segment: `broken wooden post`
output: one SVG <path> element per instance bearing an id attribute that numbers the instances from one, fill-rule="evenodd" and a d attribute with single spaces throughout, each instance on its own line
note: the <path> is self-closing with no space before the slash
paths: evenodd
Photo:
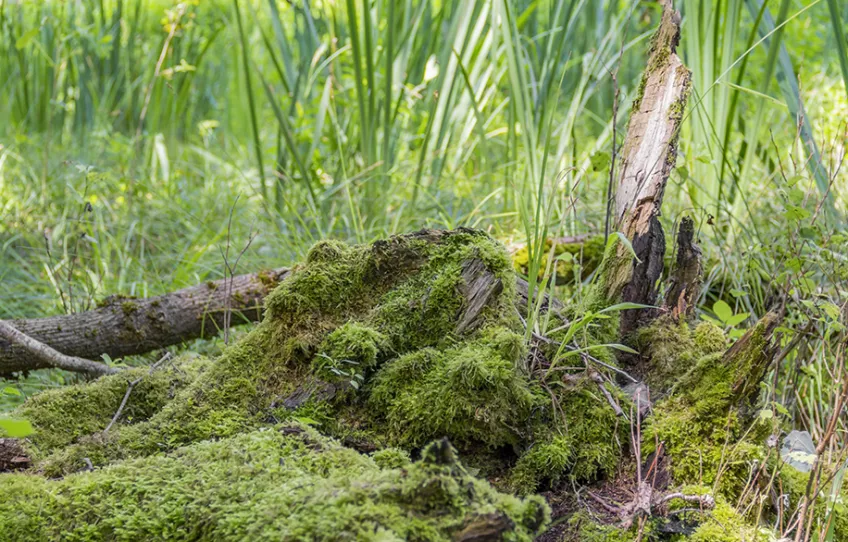
<path id="1" fill-rule="evenodd" d="M 631 243 L 636 259 L 632 258 L 629 249 L 619 242 L 616 252 L 605 265 L 601 296 L 606 301 L 618 300 L 653 305 L 657 298 L 657 283 L 662 273 L 665 242 L 662 228 L 658 220 L 665 186 L 676 160 L 678 136 L 691 84 L 691 74 L 675 52 L 680 38 L 680 15 L 667 0 L 663 5 L 662 19 L 658 30 L 653 38 L 649 58 L 632 111 L 622 152 L 620 174 L 617 182 L 614 223 L 618 231 L 624 234 Z M 636 328 L 643 311 L 631 310 L 622 313 L 621 332 L 623 336 Z"/>

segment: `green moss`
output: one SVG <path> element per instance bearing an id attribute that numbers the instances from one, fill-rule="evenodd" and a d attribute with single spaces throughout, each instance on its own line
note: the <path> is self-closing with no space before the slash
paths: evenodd
<path id="1" fill-rule="evenodd" d="M 718 331 L 699 326 L 694 338 L 682 327 L 677 328 L 678 340 L 676 344 L 668 338 L 659 338 L 663 327 L 652 330 L 656 354 L 672 367 L 670 374 L 679 373 L 675 363 L 691 363 L 692 357 L 685 353 L 692 347 L 697 355 L 703 355 L 682 376 L 678 377 L 669 397 L 656 404 L 643 439 L 646 454 L 653 451 L 654 442 L 661 441 L 670 458 L 672 475 L 680 482 L 699 480 L 711 486 L 720 474 L 718 489 L 721 494 L 737 495 L 746 482 L 751 463 L 765 458 L 765 439 L 772 429 L 771 424 L 759 419 L 752 420 L 749 427 L 744 427 L 743 410 L 748 408 L 748 382 L 759 382 L 758 371 L 763 371 L 763 360 L 769 358 L 765 329 L 770 325 L 767 317 L 726 353 L 707 353 L 709 349 L 722 347 Z"/>
<path id="2" fill-rule="evenodd" d="M 622 453 L 621 442 L 626 441 L 629 426 L 620 423 L 612 408 L 598 390 L 597 384 L 586 378 L 557 395 L 559 422 L 554 424 L 560 430 L 554 430 L 546 424 L 540 427 L 528 450 L 521 456 L 511 474 L 509 485 L 518 494 L 528 494 L 536 491 L 543 480 L 555 481 L 567 474 L 574 480 L 584 481 L 595 479 L 602 475 L 612 474 L 619 463 Z M 620 396 L 616 399 L 627 409 L 627 400 Z M 611 394 L 615 395 L 616 391 L 612 386 L 606 385 Z"/>
<path id="3" fill-rule="evenodd" d="M 614 525 L 604 525 L 597 522 L 586 513 L 581 511 L 574 514 L 568 519 L 568 531 L 563 542 L 632 542 L 638 538 L 638 528 L 623 529 Z M 650 540 L 649 532 L 643 532 L 643 540 Z"/>
<path id="4" fill-rule="evenodd" d="M 723 331 L 713 324 L 706 322 L 698 324 L 693 331 L 686 321 L 675 322 L 671 316 L 663 316 L 652 322 L 650 326 L 640 328 L 635 338 L 635 347 L 643 357 L 650 360 L 651 366 L 649 377 L 649 383 L 656 392 L 665 392 L 682 377 L 696 366 L 700 360 L 725 351 L 727 342 Z"/>
<path id="5" fill-rule="evenodd" d="M 704 519 L 693 534 L 687 539 L 691 542 L 766 542 L 777 539 L 777 533 L 769 534 L 769 530 L 749 524 L 725 499 L 719 498 L 714 509 L 707 514 L 704 514 Z"/>
<path id="6" fill-rule="evenodd" d="M 385 449 L 374 452 L 371 457 L 376 464 L 381 468 L 387 469 L 390 468 L 401 468 L 407 466 L 410 462 L 410 456 L 405 450 L 397 448 L 385 448 Z"/>
<path id="7" fill-rule="evenodd" d="M 312 372 L 320 378 L 330 381 L 336 381 L 350 383 L 355 387 L 359 386 L 364 380 L 367 373 L 375 368 L 379 352 L 386 347 L 386 337 L 372 328 L 353 322 L 344 324 L 327 335 L 312 362 Z"/>
<path id="8" fill-rule="evenodd" d="M 210 364 L 207 359 L 184 355 L 165 367 L 148 374 L 149 370 L 143 367 L 128 370 L 85 384 L 54 389 L 37 394 L 16 410 L 12 415 L 30 421 L 36 432 L 27 438 L 27 448 L 34 458 L 42 457 L 83 437 L 104 430 L 117 411 L 131 381 L 141 378 L 140 382 L 134 387 L 121 415 L 120 424 L 138 423 L 148 419 L 166 405 L 178 391 L 189 385 Z"/>
<path id="9" fill-rule="evenodd" d="M 515 352 L 520 350 L 521 337 L 500 328 L 483 334 L 482 338 L 441 351 L 431 348 L 418 350 L 387 363 L 377 375 L 369 394 L 369 404 L 386 419 L 388 432 L 397 443 L 408 446 L 418 446 L 441 435 L 450 435 L 452 440 L 459 443 L 479 442 L 493 447 L 517 442 L 520 435 L 515 425 L 529 417 L 532 408 L 537 404 L 528 380 L 516 370 Z"/>
<path id="10" fill-rule="evenodd" d="M 139 310 L 138 304 L 134 301 L 130 300 L 126 300 L 121 303 L 121 308 L 124 316 L 128 317 L 130 316 Z"/>
<path id="11" fill-rule="evenodd" d="M 390 469 L 302 426 L 289 426 L 244 434 L 226 440 L 198 443 L 165 456 L 157 455 L 55 480 L 27 474 L 0 474 L 0 528 L 6 541 L 60 539 L 67 540 L 381 540 L 392 539 L 445 540 L 481 517 L 501 517 L 509 540 L 531 540 L 548 521 L 547 508 L 539 497 L 522 500 L 495 492 L 489 485 L 473 478 L 455 461 L 423 461 Z M 431 454 L 441 459 L 450 455 L 440 450 Z"/>

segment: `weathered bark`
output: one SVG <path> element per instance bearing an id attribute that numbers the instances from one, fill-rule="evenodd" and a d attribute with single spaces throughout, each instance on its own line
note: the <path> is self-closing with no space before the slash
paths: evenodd
<path id="1" fill-rule="evenodd" d="M 694 240 L 695 232 L 694 221 L 688 217 L 684 217 L 681 221 L 677 239 L 677 251 L 675 265 L 669 278 L 668 285 L 663 302 L 663 308 L 677 320 L 690 317 L 695 307 L 700 288 L 702 268 L 701 261 L 701 250 Z"/>
<path id="2" fill-rule="evenodd" d="M 605 299 L 627 301 L 653 305 L 657 298 L 656 284 L 662 273 L 665 242 L 662 228 L 658 220 L 665 186 L 676 159 L 678 137 L 691 82 L 691 74 L 675 52 L 680 38 L 680 14 L 674 10 L 669 3 L 664 3 L 661 24 L 653 40 L 647 67 L 643 75 L 639 96 L 634 103 L 622 152 L 620 173 L 617 184 L 614 221 L 617 229 L 629 239 L 636 256 L 633 261 L 627 248 L 619 244 L 617 256 L 607 267 L 603 286 Z M 643 313 L 637 310 L 622 313 L 621 328 L 623 335 L 634 329 Z"/>
<path id="3" fill-rule="evenodd" d="M 228 309 L 233 312 L 232 325 L 258 320 L 262 314 L 263 299 L 288 273 L 288 269 L 277 269 L 209 282 L 159 296 L 143 299 L 110 296 L 100 308 L 87 312 L 44 318 L 10 321 L 18 331 L 69 356 L 92 359 L 99 359 L 103 353 L 113 358 L 143 353 L 198 338 L 215 336 L 223 326 L 224 316 Z M 25 348 L 0 339 L 0 376 L 55 366 L 47 359 L 34 356 Z"/>
<path id="4" fill-rule="evenodd" d="M 63 354 L 43 343 L 23 333 L 4 320 L 0 320 L 0 336 L 14 346 L 22 349 L 32 357 L 52 367 L 60 368 L 71 371 L 82 372 L 94 376 L 113 373 L 117 370 L 105 364 Z"/>

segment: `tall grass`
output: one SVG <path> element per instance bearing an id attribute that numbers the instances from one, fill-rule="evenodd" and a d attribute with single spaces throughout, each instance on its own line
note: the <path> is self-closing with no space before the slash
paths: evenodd
<path id="1" fill-rule="evenodd" d="M 684 130 L 685 169 L 681 171 L 694 205 L 705 213 L 722 219 L 725 227 L 735 233 L 740 229 L 740 216 L 750 216 L 746 209 L 758 168 L 770 153 L 771 120 L 777 113 L 784 123 L 793 127 L 790 138 L 797 132 L 806 152 L 806 163 L 821 194 L 829 194 L 827 177 L 810 120 L 804 110 L 797 75 L 783 40 L 786 26 L 816 5 L 817 1 L 790 13 L 791 2 L 781 0 L 776 22 L 767 3 L 760 0 L 722 0 L 718 2 L 699 0 L 685 0 L 683 4 L 685 61 L 693 71 L 694 93 L 688 124 Z M 771 96 L 776 86 L 780 97 Z M 832 207 L 832 198 L 828 195 L 828 208 Z"/>

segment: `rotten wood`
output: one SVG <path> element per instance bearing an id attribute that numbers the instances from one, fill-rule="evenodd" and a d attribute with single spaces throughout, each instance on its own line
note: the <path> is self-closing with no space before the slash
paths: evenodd
<path id="1" fill-rule="evenodd" d="M 288 269 L 277 269 L 208 282 L 159 296 L 141 299 L 122 297 L 110 297 L 97 309 L 79 313 L 44 318 L 17 320 L 8 322 L 19 332 L 68 356 L 86 360 L 99 359 L 105 354 L 113 358 L 144 353 L 199 338 L 215 336 L 222 329 L 227 308 L 233 313 L 232 325 L 260 320 L 264 298 L 288 273 Z M 58 366 L 47 359 L 33 355 L 31 351 L 13 342 L 0 339 L 0 376 Z M 231 292 L 228 303 L 226 292 Z M 62 367 L 73 371 L 72 367 Z"/>
<path id="2" fill-rule="evenodd" d="M 700 247 L 695 243 L 695 230 L 694 221 L 689 217 L 684 217 L 681 221 L 677 238 L 677 253 L 674 267 L 669 278 L 668 285 L 664 298 L 663 307 L 668 312 L 677 320 L 688 318 L 692 316 L 700 290 L 702 270 Z"/>
<path id="3" fill-rule="evenodd" d="M 680 37 L 680 14 L 673 9 L 670 0 L 663 1 L 663 12 L 660 25 L 653 39 L 647 66 L 640 85 L 640 94 L 634 102 L 622 151 L 620 173 L 617 181 L 614 222 L 617 230 L 629 239 L 636 257 L 632 258 L 629 248 L 619 243 L 615 254 L 604 268 L 603 299 L 613 302 L 618 300 L 653 305 L 657 299 L 657 284 L 662 273 L 665 248 L 664 234 L 659 219 L 664 190 L 671 171 L 676 161 L 678 136 L 691 84 L 691 73 L 683 64 L 676 52 Z M 624 336 L 637 327 L 644 313 L 638 309 L 622 312 L 621 331 Z"/>
<path id="4" fill-rule="evenodd" d="M 31 460 L 21 444 L 20 439 L 12 438 L 0 438 L 0 472 L 6 472 L 27 469 L 31 464 Z"/>
<path id="5" fill-rule="evenodd" d="M 492 271 L 488 269 L 483 261 L 477 257 L 465 262 L 462 267 L 462 281 L 459 287 L 459 293 L 463 298 L 463 305 L 457 318 L 458 322 L 456 330 L 458 334 L 469 332 L 479 327 L 482 322 L 481 315 L 485 307 L 490 306 L 500 295 L 503 291 L 503 283 Z"/>

